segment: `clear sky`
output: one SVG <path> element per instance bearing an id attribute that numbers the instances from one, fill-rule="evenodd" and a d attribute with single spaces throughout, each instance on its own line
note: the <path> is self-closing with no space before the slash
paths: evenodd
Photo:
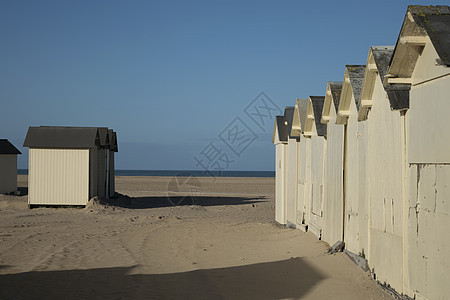
<path id="1" fill-rule="evenodd" d="M 106 126 L 118 132 L 119 148 L 116 163 L 116 169 L 201 169 L 195 158 L 227 155 L 229 170 L 274 170 L 274 147 L 271 142 L 274 116 L 260 128 L 243 110 L 263 91 L 279 108 L 296 103 L 294 99 L 325 94 L 326 81 L 342 81 L 345 64 L 365 64 L 370 45 L 395 45 L 408 4 L 434 5 L 447 3 L 392 1 L 253 1 L 82 1 L 12 1 L 0 0 L 0 113 L 0 138 L 8 138 L 23 152 L 18 161 L 18 168 L 27 168 L 27 149 L 21 147 L 29 126 L 53 125 L 64 126 Z M 251 139 L 242 138 L 237 150 L 226 144 L 232 130 L 246 129 Z"/>

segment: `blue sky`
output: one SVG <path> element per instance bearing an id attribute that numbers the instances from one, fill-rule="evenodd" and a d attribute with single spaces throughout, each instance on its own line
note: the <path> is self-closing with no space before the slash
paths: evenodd
<path id="1" fill-rule="evenodd" d="M 260 128 L 245 115 L 244 108 L 263 91 L 279 108 L 296 103 L 294 99 L 324 94 L 327 81 L 342 80 L 345 64 L 365 64 L 370 45 L 395 45 L 408 3 L 405 1 L 134 1 L 4 1 L 0 2 L 0 101 L 1 105 L 0 138 L 6 138 L 21 147 L 29 126 L 53 125 L 64 126 L 107 126 L 118 132 L 119 146 L 116 169 L 199 169 L 194 160 L 211 142 L 233 161 L 226 168 L 230 170 L 274 170 L 274 148 L 271 142 L 273 121 Z M 238 116 L 257 136 L 238 157 L 218 136 Z M 19 147 L 24 154 L 19 157 L 18 168 L 27 168 L 27 149 Z M 423 1 L 414 4 L 441 4 Z"/>

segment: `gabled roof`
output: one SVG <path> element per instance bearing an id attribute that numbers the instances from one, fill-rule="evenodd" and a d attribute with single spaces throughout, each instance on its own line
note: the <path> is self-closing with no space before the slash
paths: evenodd
<path id="1" fill-rule="evenodd" d="M 336 124 L 346 124 L 350 111 L 351 100 L 353 95 L 354 100 L 356 105 L 357 110 L 359 112 L 361 91 L 366 67 L 365 65 L 346 65 L 346 67 L 342 89 L 337 114 Z"/>
<path id="2" fill-rule="evenodd" d="M 273 134 L 272 143 L 276 143 L 278 139 L 278 141 L 285 143 L 288 141 L 288 129 L 287 122 L 284 115 L 282 116 L 276 116 L 274 125 L 274 129 Z"/>
<path id="3" fill-rule="evenodd" d="M 52 148 L 75 149 L 92 148 L 97 146 L 103 148 L 107 148 L 115 151 L 117 150 L 111 148 L 109 128 L 103 127 L 71 127 L 49 126 L 42 126 L 40 127 L 29 127 L 24 143 L 23 147 L 42 148 Z M 113 147 L 117 148 L 117 138 L 115 141 L 116 146 L 112 145 Z M 112 133 L 114 135 L 113 130 Z"/>
<path id="4" fill-rule="evenodd" d="M 407 8 L 416 24 L 423 28 L 430 39 L 441 60 L 441 63 L 447 66 L 450 66 L 450 6 L 429 6 L 411 5 Z"/>
<path id="5" fill-rule="evenodd" d="M 336 113 L 338 110 L 343 83 L 344 82 L 338 81 L 328 81 L 327 84 L 326 94 L 325 98 L 322 112 L 321 123 L 326 124 L 327 124 L 330 118 L 331 108 L 332 105 L 334 105 Z"/>
<path id="6" fill-rule="evenodd" d="M 366 66 L 364 65 L 347 65 L 346 67 L 350 81 L 355 101 L 357 109 L 359 110 L 360 104 L 360 95 L 364 78 L 365 70 Z"/>
<path id="7" fill-rule="evenodd" d="M 445 66 L 450 66 L 450 10 L 449 6 L 430 6 L 410 5 L 407 10 L 401 30 L 395 47 L 394 54 L 390 62 L 389 77 L 395 78 L 387 81 L 407 83 L 407 78 L 411 78 L 416 62 L 429 38 L 439 57 L 439 63 Z"/>
<path id="8" fill-rule="evenodd" d="M 6 139 L 0 139 L 0 154 L 22 154 L 15 146 Z"/>
<path id="9" fill-rule="evenodd" d="M 294 111 L 293 122 L 290 135 L 296 137 L 300 137 L 303 133 L 305 127 L 306 117 L 308 105 L 308 99 L 297 99 Z"/>
<path id="10" fill-rule="evenodd" d="M 365 71 L 364 81 L 361 93 L 361 103 L 358 117 L 358 121 L 366 120 L 370 109 L 372 105 L 372 98 L 375 84 L 375 80 L 380 80 L 384 87 L 387 93 L 391 108 L 392 110 L 409 108 L 409 95 L 410 85 L 403 84 L 389 85 L 390 84 L 384 85 L 386 83 L 384 79 L 387 74 L 389 66 L 394 50 L 394 46 L 372 46 L 369 51 L 366 70 Z"/>
<path id="11" fill-rule="evenodd" d="M 305 135 L 310 136 L 317 134 L 319 136 L 326 136 L 327 130 L 327 126 L 321 123 L 321 119 L 323 108 L 325 97 L 323 96 L 310 96 L 309 101 L 307 113 L 307 117 L 305 129 Z M 315 126 L 315 132 L 312 131 Z"/>

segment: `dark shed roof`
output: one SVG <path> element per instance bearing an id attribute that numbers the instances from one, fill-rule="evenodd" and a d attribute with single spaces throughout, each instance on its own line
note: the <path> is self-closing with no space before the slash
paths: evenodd
<path id="1" fill-rule="evenodd" d="M 286 121 L 285 116 L 276 116 L 277 129 L 278 133 L 278 137 L 280 141 L 287 142 L 288 138 L 288 126 L 286 125 Z"/>
<path id="2" fill-rule="evenodd" d="M 409 103 L 410 85 L 402 84 L 398 84 L 394 85 L 390 85 L 385 88 L 385 89 L 387 93 L 390 104 L 392 110 L 398 110 L 409 109 Z"/>
<path id="3" fill-rule="evenodd" d="M 450 6 L 431 6 L 411 5 L 407 8 L 416 23 L 423 28 L 424 28 L 432 43 L 442 63 L 447 66 L 450 66 Z"/>
<path id="4" fill-rule="evenodd" d="M 317 133 L 320 136 L 326 136 L 327 132 L 327 125 L 321 123 L 321 119 L 322 113 L 325 97 L 323 96 L 310 96 L 313 108 L 314 117 Z"/>
<path id="5" fill-rule="evenodd" d="M 92 148 L 98 146 L 104 148 L 110 148 L 110 138 L 108 132 L 108 128 L 104 127 L 70 127 L 48 126 L 42 126 L 40 127 L 30 127 L 27 134 L 24 144 L 24 147 L 42 148 L 69 148 L 73 149 L 82 148 Z"/>
<path id="6" fill-rule="evenodd" d="M 397 84 L 393 85 L 388 85 L 384 87 L 387 93 L 391 108 L 391 109 L 395 110 L 404 109 L 409 109 L 409 98 L 410 84 Z M 386 46 L 384 47 L 371 47 L 373 55 L 381 81 L 383 82 L 384 77 L 387 73 L 392 56 L 394 52 L 394 46 Z"/>
<path id="7" fill-rule="evenodd" d="M 15 146 L 6 139 L 0 139 L 0 154 L 22 154 Z"/>
<path id="8" fill-rule="evenodd" d="M 386 46 L 376 47 L 372 46 L 371 48 L 375 63 L 376 64 L 380 79 L 383 83 L 383 80 L 388 71 L 389 66 L 394 50 L 394 46 Z"/>
<path id="9" fill-rule="evenodd" d="M 341 92 L 342 90 L 343 82 L 339 81 L 330 81 L 328 83 L 330 87 L 331 94 L 333 103 L 334 103 L 336 113 L 338 110 Z"/>
<path id="10" fill-rule="evenodd" d="M 359 110 L 360 104 L 360 99 L 361 91 L 364 79 L 366 65 L 346 65 L 347 71 L 348 69 L 348 74 L 352 88 L 355 101 L 358 110 Z"/>

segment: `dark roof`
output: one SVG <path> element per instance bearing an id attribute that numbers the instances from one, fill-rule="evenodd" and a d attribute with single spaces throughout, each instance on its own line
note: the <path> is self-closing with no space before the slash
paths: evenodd
<path id="1" fill-rule="evenodd" d="M 387 93 L 390 104 L 392 110 L 398 110 L 409 109 L 409 101 L 410 85 L 404 84 L 396 84 L 394 85 L 390 85 L 386 87 L 385 88 L 385 89 Z"/>
<path id="2" fill-rule="evenodd" d="M 6 139 L 0 139 L 0 154 L 21 154 L 21 152 L 12 144 Z"/>
<path id="3" fill-rule="evenodd" d="M 387 93 L 391 108 L 391 109 L 395 110 L 404 109 L 409 109 L 409 98 L 410 84 L 397 84 L 393 85 L 388 85 L 384 87 Z M 391 59 L 394 52 L 394 46 L 384 46 L 382 47 L 371 47 L 376 66 L 379 74 L 380 79 L 383 83 L 384 76 L 387 75 L 388 70 Z"/>
<path id="4" fill-rule="evenodd" d="M 285 120 L 288 124 L 287 125 L 288 134 L 290 138 L 294 138 L 295 137 L 290 135 L 292 127 L 294 114 L 295 107 L 291 106 L 286 106 L 285 108 L 284 117 L 285 115 Z"/>
<path id="5" fill-rule="evenodd" d="M 327 132 L 327 125 L 321 123 L 321 118 L 325 97 L 323 96 L 310 96 L 310 97 L 312 104 L 313 109 L 314 117 L 317 133 L 320 136 L 326 136 Z"/>
<path id="6" fill-rule="evenodd" d="M 394 46 L 372 46 L 371 48 L 375 63 L 377 67 L 378 73 L 381 80 L 383 83 L 383 80 L 388 71 L 389 66 L 394 50 Z"/>
<path id="7" fill-rule="evenodd" d="M 336 113 L 338 110 L 341 92 L 342 90 L 343 82 L 337 81 L 330 81 L 328 83 L 330 87 L 331 94 L 333 103 L 334 103 Z"/>
<path id="8" fill-rule="evenodd" d="M 346 65 L 347 70 L 354 97 L 357 109 L 359 110 L 360 104 L 360 96 L 363 83 L 364 79 L 366 65 Z"/>
<path id="9" fill-rule="evenodd" d="M 115 151 L 114 146 L 110 142 L 110 136 L 111 134 L 106 127 L 70 127 L 48 126 L 43 126 L 39 127 L 30 127 L 24 142 L 24 147 L 43 148 L 69 148 L 73 149 L 98 147 L 105 148 L 110 148 Z M 117 144 L 117 140 L 116 138 L 115 144 Z"/>
<path id="10" fill-rule="evenodd" d="M 432 6 L 410 5 L 408 8 L 408 12 L 410 12 L 416 24 L 423 28 L 424 28 L 432 43 L 442 63 L 447 66 L 450 66 L 450 6 Z"/>
<path id="11" fill-rule="evenodd" d="M 276 120 L 278 135 L 279 140 L 282 141 L 287 142 L 288 138 L 288 126 L 286 125 L 286 121 L 285 116 L 276 116 Z"/>

